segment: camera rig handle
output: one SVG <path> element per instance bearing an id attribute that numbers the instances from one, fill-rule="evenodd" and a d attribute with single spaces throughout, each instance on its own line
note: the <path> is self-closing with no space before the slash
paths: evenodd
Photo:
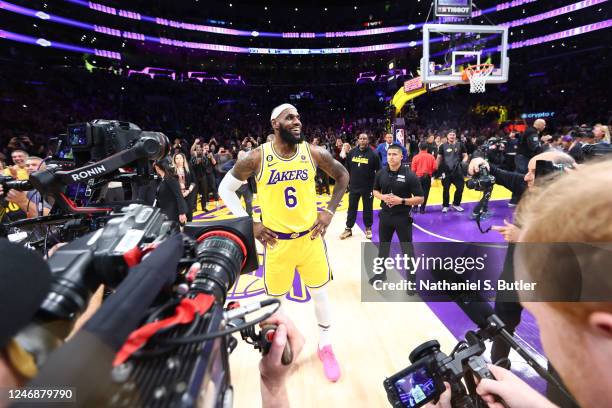
<path id="1" fill-rule="evenodd" d="M 49 169 L 36 172 L 30 175 L 30 181 L 33 187 L 43 194 L 52 195 L 55 199 L 56 203 L 64 212 L 86 214 L 108 212 L 112 210 L 111 208 L 77 207 L 63 192 L 64 187 L 74 183 L 86 182 L 91 179 L 110 174 L 118 169 L 136 161 L 145 165 L 148 160 L 160 158 L 165 154 L 165 147 L 162 140 L 155 138 L 142 138 L 131 147 L 108 157 L 100 161 L 75 169 L 68 171 Z"/>

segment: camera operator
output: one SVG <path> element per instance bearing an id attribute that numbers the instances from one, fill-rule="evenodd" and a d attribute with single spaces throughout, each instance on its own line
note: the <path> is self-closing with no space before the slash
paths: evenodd
<path id="1" fill-rule="evenodd" d="M 600 301 L 582 301 L 578 302 L 525 302 L 524 306 L 536 319 L 545 352 L 550 361 L 558 370 L 559 375 L 582 407 L 608 407 L 612 398 L 609 367 L 612 360 L 612 303 Z M 608 195 L 602 194 L 601 185 L 612 185 L 612 161 L 602 161 L 581 167 L 529 194 L 519 214 L 523 226 L 518 241 L 528 243 L 612 243 L 612 209 Z M 497 380 L 482 380 L 476 390 L 490 407 L 502 407 L 492 399 L 497 395 L 511 408 L 548 408 L 554 406 L 512 373 L 500 367 L 488 366 Z M 568 257 L 521 256 L 522 251 L 516 254 L 522 265 L 517 270 L 517 278 L 533 282 L 545 280 L 562 293 L 569 282 L 542 275 L 551 271 L 567 270 Z M 612 293 L 612 278 L 604 264 L 609 261 L 609 252 L 603 248 L 594 251 L 572 252 L 577 265 L 586 265 L 576 272 L 597 284 L 597 293 L 609 298 Z M 451 407 L 445 401 L 428 407 Z M 598 214 L 597 221 L 591 217 L 594 213 Z M 538 297 L 539 284 L 534 291 Z M 583 286 L 583 291 L 589 286 Z"/>
<path id="2" fill-rule="evenodd" d="M 578 131 L 583 137 L 583 141 L 582 150 L 586 160 L 607 155 L 612 154 L 612 147 L 609 142 L 604 140 L 605 134 L 602 125 L 596 125 L 592 130 L 585 126 L 581 126 Z"/>
<path id="3" fill-rule="evenodd" d="M 306 340 L 289 318 L 280 312 L 273 315 L 260 325 L 270 324 L 274 324 L 278 326 L 275 333 L 271 348 L 268 354 L 262 358 L 259 365 L 260 375 L 260 385 L 262 401 L 262 408 L 287 408 L 290 406 L 288 394 L 286 387 L 286 381 L 294 365 L 282 365 L 281 360 L 285 346 L 288 342 L 293 353 L 293 360 L 295 362 L 301 351 Z"/>
<path id="4" fill-rule="evenodd" d="M 537 161 L 550 161 L 554 165 L 559 165 L 565 167 L 571 167 L 576 164 L 572 157 L 560 151 L 552 150 L 534 156 L 528 163 L 528 172 L 524 176 L 519 173 L 506 171 L 488 163 L 480 158 L 472 159 L 467 170 L 470 175 L 478 173 L 480 165 L 485 165 L 496 179 L 497 183 L 516 193 L 519 200 L 527 189 L 533 189 L 536 181 L 535 174 Z M 500 279 L 508 281 L 515 281 L 515 275 L 513 257 L 516 243 L 521 231 L 521 225 L 517 225 L 504 221 L 505 226 L 494 226 L 492 229 L 500 233 L 509 244 Z M 496 313 L 504 322 L 509 333 L 513 334 L 521 319 L 522 307 L 518 301 L 518 294 L 514 291 L 505 293 L 505 299 L 516 299 L 516 302 L 501 301 L 499 293 L 494 308 Z M 507 359 L 511 348 L 503 341 L 495 339 L 491 352 L 491 361 L 496 362 Z M 550 390 L 551 395 L 557 390 Z"/>
<path id="5" fill-rule="evenodd" d="M 443 199 L 442 212 L 447 213 L 449 209 L 450 191 L 451 183 L 455 186 L 456 190 L 454 196 L 452 208 L 459 212 L 464 211 L 461 205 L 462 196 L 464 185 L 464 180 L 463 171 L 461 167 L 461 163 L 467 163 L 468 157 L 466 149 L 463 143 L 457 141 L 455 130 L 448 131 L 448 142 L 440 145 L 437 160 L 437 167 L 446 174 L 442 181 L 443 187 Z"/>
<path id="6" fill-rule="evenodd" d="M 531 127 L 528 127 L 519 139 L 517 153 L 515 157 L 515 170 L 520 173 L 524 174 L 527 173 L 527 165 L 529 160 L 537 154 L 542 153 L 542 148 L 540 142 L 540 137 L 547 124 L 544 119 L 536 119 Z"/>

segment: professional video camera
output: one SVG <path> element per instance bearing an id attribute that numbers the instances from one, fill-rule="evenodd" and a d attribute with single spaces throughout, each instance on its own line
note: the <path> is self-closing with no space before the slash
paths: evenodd
<path id="1" fill-rule="evenodd" d="M 123 121 L 98 119 L 90 122 L 72 124 L 68 125 L 67 136 L 67 144 L 72 150 L 73 156 L 78 166 L 90 161 L 98 161 L 133 147 L 138 142 L 145 143 L 150 140 L 160 144 L 169 144 L 165 135 L 158 132 L 143 131 L 136 125 L 132 123 Z"/>
<path id="2" fill-rule="evenodd" d="M 455 408 L 472 408 L 487 407 L 486 403 L 477 395 L 475 379 L 495 379 L 487 366 L 487 361 L 481 356 L 486 349 L 484 339 L 479 334 L 469 330 L 466 335 L 466 341 L 459 342 L 449 357 L 441 351 L 439 341 L 433 340 L 423 343 L 411 352 L 409 358 L 412 365 L 386 379 L 383 384 L 389 400 L 394 407 L 419 407 L 429 402 L 438 400 L 445 388 L 444 381 L 449 382 L 451 389 L 451 405 Z M 463 383 L 462 378 L 467 386 L 467 392 Z"/>
<path id="3" fill-rule="evenodd" d="M 135 124 L 111 120 L 96 120 L 89 122 L 69 125 L 66 139 L 68 147 L 73 155 L 75 163 L 66 166 L 67 161 L 63 159 L 48 163 L 45 169 L 32 173 L 28 181 L 17 181 L 4 177 L 0 178 L 0 182 L 6 193 L 10 188 L 22 191 L 37 189 L 46 200 L 53 205 L 50 216 L 33 218 L 19 221 L 3 226 L 0 235 L 7 235 L 19 236 L 23 243 L 34 248 L 46 247 L 47 239 L 40 239 L 40 235 L 58 237 L 62 240 L 70 239 L 103 226 L 106 217 L 111 211 L 120 209 L 122 205 L 110 205 L 98 201 L 93 191 L 105 185 L 110 181 L 148 182 L 153 176 L 150 161 L 161 159 L 169 153 L 170 144 L 168 139 L 163 133 L 142 131 Z M 79 207 L 69 196 L 65 190 L 79 185 L 84 186 L 89 193 L 86 205 Z M 118 169 L 128 167 L 135 169 L 135 173 L 120 174 Z M 46 233 L 38 234 L 30 233 L 44 226 Z M 63 221 L 68 222 L 64 231 L 59 231 Z"/>
<path id="4" fill-rule="evenodd" d="M 491 230 L 490 226 L 487 230 L 482 230 L 480 223 L 481 219 L 489 214 L 488 211 L 488 203 L 489 203 L 495 182 L 495 177 L 491 175 L 486 165 L 484 163 L 479 165 L 479 172 L 466 181 L 466 186 L 470 189 L 483 192 L 483 196 L 472 212 L 472 219 L 475 219 L 478 227 L 481 233 L 485 233 Z"/>
<path id="5" fill-rule="evenodd" d="M 608 143 L 587 143 L 585 139 L 594 137 L 593 132 L 593 128 L 583 125 L 584 126 L 575 127 L 569 132 L 574 138 L 578 137 L 583 138 L 583 143 L 581 147 L 583 153 L 586 160 L 603 157 L 612 154 L 612 145 Z"/>
<path id="6" fill-rule="evenodd" d="M 0 175 L 0 185 L 2 186 L 5 193 L 9 191 L 7 190 L 13 189 L 21 191 L 32 189 L 32 185 L 26 180 L 16 180 L 10 176 Z"/>
<path id="7" fill-rule="evenodd" d="M 486 165 L 482 163 L 479 167 L 479 172 L 466 181 L 466 186 L 470 189 L 478 191 L 487 191 L 488 189 L 492 189 L 495 182 L 495 177 L 491 175 Z"/>
<path id="8" fill-rule="evenodd" d="M 449 297 L 478 327 L 478 331 L 468 331 L 465 336 L 465 340 L 459 342 L 449 356 L 440 351 L 440 344 L 434 340 L 423 343 L 412 351 L 409 356 L 412 365 L 384 380 L 383 384 L 390 402 L 396 408 L 404 407 L 411 408 L 420 407 L 431 401 L 437 401 L 445 388 L 444 381 L 448 382 L 451 389 L 451 407 L 456 408 L 483 408 L 488 406 L 476 392 L 476 379 L 495 379 L 488 368 L 486 360 L 482 356 L 486 348 L 485 341 L 499 338 L 515 350 L 530 367 L 551 385 L 555 387 L 570 401 L 575 401 L 571 395 L 560 382 L 556 379 L 507 331 L 504 323 L 496 314 L 488 302 L 477 293 L 469 292 L 464 293 L 448 292 Z M 502 400 L 497 399 L 502 406 L 506 406 Z M 502 365 L 502 361 L 496 363 Z"/>
<path id="9" fill-rule="evenodd" d="M 194 406 L 201 403 L 204 395 L 210 406 L 231 406 L 232 389 L 227 358 L 238 342 L 229 334 L 237 331 L 264 353 L 269 349 L 275 327 L 270 325 L 258 332 L 252 327 L 270 316 L 272 312 L 246 323 L 244 316 L 268 306 L 281 304 L 276 298 L 241 307 L 235 304 L 224 311 L 226 296 L 240 274 L 252 272 L 258 265 L 251 218 L 247 217 L 202 224 L 187 224 L 184 233 L 179 235 L 177 223 L 169 220 L 156 208 L 135 204 L 125 208 L 102 229 L 82 237 L 59 249 L 48 261 L 54 276 L 51 289 L 34 321 L 15 338 L 19 344 L 33 356 L 39 366 L 49 359 L 49 353 L 59 346 L 69 333 L 75 320 L 85 309 L 92 294 L 100 284 L 117 289 L 105 302 L 92 320 L 111 304 L 116 318 L 98 317 L 105 327 L 120 326 L 115 332 L 126 329 L 126 321 L 134 320 L 134 327 L 128 329 L 125 334 L 133 333 L 116 356 L 112 373 L 102 373 L 99 383 L 90 387 L 105 388 L 93 397 L 80 385 L 79 398 L 83 405 L 100 406 Z M 143 330 L 150 334 L 141 347 L 130 349 L 131 339 L 140 337 Z M 169 270 L 159 263 L 173 257 L 177 260 L 178 268 Z M 287 347 L 283 360 L 286 365 L 292 361 L 291 352 Z M 187 309 L 196 310 L 191 319 L 184 319 Z M 180 248 L 180 253 L 166 254 L 167 248 Z M 142 259 L 142 266 L 149 262 L 147 270 L 137 269 Z M 180 321 L 168 322 L 178 316 L 182 317 Z M 151 336 L 151 324 L 157 328 Z"/>
<path id="10" fill-rule="evenodd" d="M 570 132 L 570 135 L 575 138 L 578 137 L 583 138 L 587 138 L 592 135 L 593 128 L 586 126 L 574 126 Z"/>

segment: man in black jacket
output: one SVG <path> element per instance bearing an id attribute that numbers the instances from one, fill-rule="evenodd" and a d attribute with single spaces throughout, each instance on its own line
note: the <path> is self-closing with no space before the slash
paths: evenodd
<path id="1" fill-rule="evenodd" d="M 352 149 L 348 154 L 346 160 L 346 166 L 350 175 L 349 196 L 349 206 L 345 231 L 340 235 L 340 239 L 345 239 L 352 236 L 352 229 L 356 220 L 359 200 L 361 199 L 363 204 L 363 219 L 366 229 L 365 233 L 367 239 L 372 239 L 372 233 L 371 229 L 373 222 L 373 190 L 374 180 L 376 173 L 380 168 L 380 161 L 378 156 L 369 146 L 369 139 L 367 133 L 361 133 L 358 138 L 358 146 Z"/>
<path id="2" fill-rule="evenodd" d="M 532 127 L 528 127 L 523 134 L 520 136 L 518 146 L 517 153 L 515 157 L 515 170 L 520 173 L 524 174 L 527 173 L 527 165 L 530 159 L 543 151 L 540 140 L 542 133 L 546 126 L 546 123 L 544 119 L 536 119 L 534 122 Z"/>

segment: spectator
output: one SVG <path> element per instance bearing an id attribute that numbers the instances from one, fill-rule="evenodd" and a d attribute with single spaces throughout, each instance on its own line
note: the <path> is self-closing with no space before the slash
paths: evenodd
<path id="1" fill-rule="evenodd" d="M 184 224 L 187 222 L 187 217 L 188 207 L 183 197 L 179 183 L 167 158 L 155 161 L 154 168 L 157 174 L 161 177 L 161 181 L 157 189 L 156 198 L 156 204 L 167 217 L 171 220 Z"/>
<path id="2" fill-rule="evenodd" d="M 423 214 L 425 210 L 431 185 L 431 179 L 437 168 L 437 164 L 436 160 L 432 154 L 428 152 L 430 144 L 426 142 L 421 142 L 419 145 L 420 152 L 413 159 L 411 165 L 412 170 L 417 176 L 423 190 L 424 199 L 420 207 L 420 213 Z M 417 209 L 416 205 L 413 209 Z"/>
<path id="3" fill-rule="evenodd" d="M 30 177 L 27 168 L 26 160 L 28 157 L 28 153 L 23 150 L 14 150 L 11 154 L 11 158 L 14 164 L 14 165 L 4 169 L 4 175 L 13 177 L 15 179 L 22 180 L 26 180 Z"/>
<path id="4" fill-rule="evenodd" d="M 195 191 L 196 185 L 194 174 L 190 170 L 188 163 L 184 154 L 182 153 L 178 153 L 173 156 L 173 165 L 176 177 L 178 178 L 181 194 L 185 200 L 188 209 L 187 214 L 187 221 L 192 221 L 193 212 L 195 208 L 195 201 L 196 195 Z"/>
<path id="5" fill-rule="evenodd" d="M 219 146 L 218 153 L 214 156 L 216 163 L 216 168 L 215 166 L 216 174 L 216 185 L 218 186 L 225 175 L 229 169 L 226 168 L 227 163 L 233 159 L 231 151 L 230 152 L 222 146 Z"/>
<path id="6" fill-rule="evenodd" d="M 386 133 L 384 137 L 384 142 L 378 145 L 376 150 L 378 154 L 381 161 L 381 167 L 387 166 L 387 153 L 389 146 L 393 145 L 397 145 L 401 147 L 402 153 L 402 157 L 407 160 L 408 154 L 404 146 L 403 146 L 398 142 L 393 140 L 393 135 L 390 133 Z"/>

